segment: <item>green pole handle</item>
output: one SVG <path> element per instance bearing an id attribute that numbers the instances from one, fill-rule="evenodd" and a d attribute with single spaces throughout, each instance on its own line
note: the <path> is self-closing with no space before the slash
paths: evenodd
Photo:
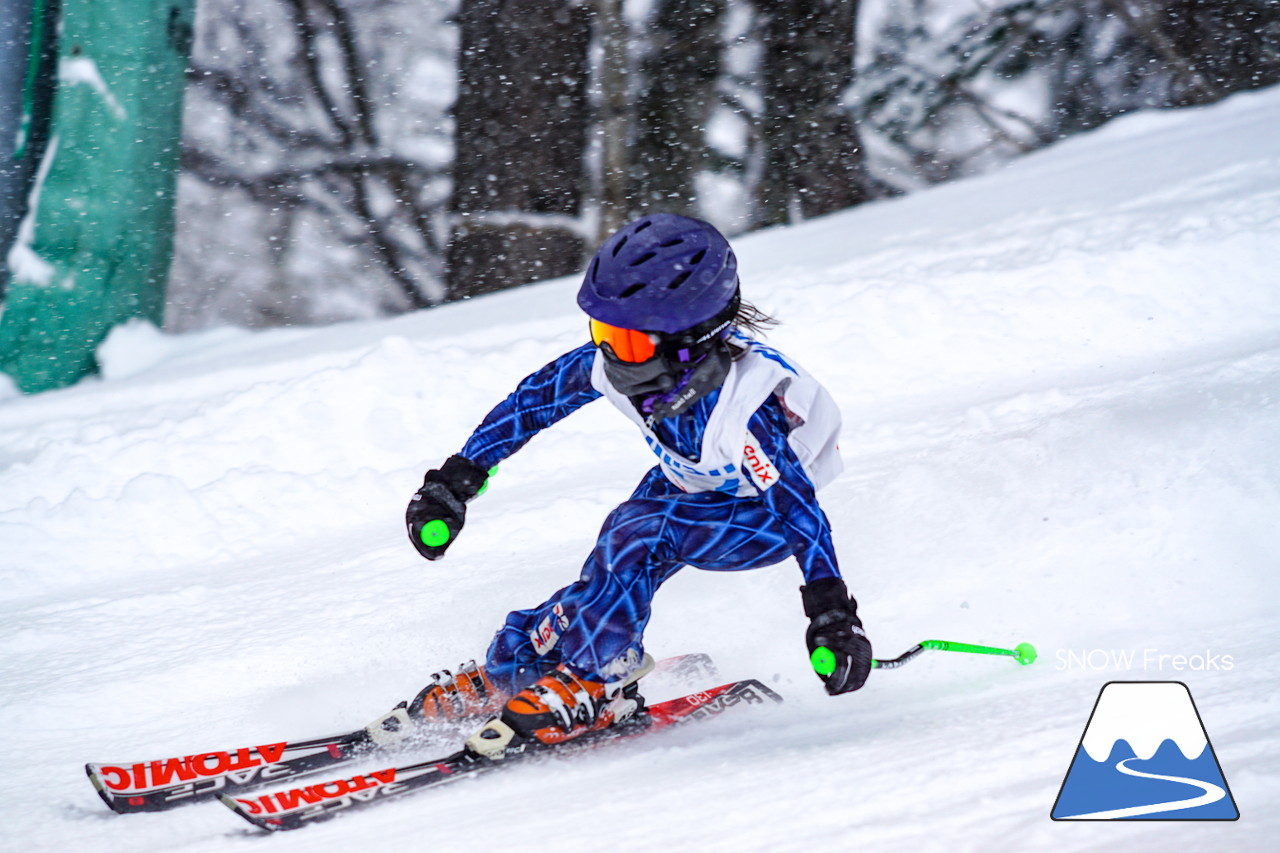
<path id="1" fill-rule="evenodd" d="M 448 542 L 450 538 L 450 532 L 447 524 L 442 519 L 433 519 L 422 526 L 419 535 L 420 540 L 429 547 L 438 547 Z"/>
<path id="2" fill-rule="evenodd" d="M 811 665 L 816 673 L 821 676 L 829 676 L 836 670 L 836 659 L 834 654 L 827 646 L 820 646 L 813 651 L 810 658 Z"/>
<path id="3" fill-rule="evenodd" d="M 428 547 L 439 547 L 448 543 L 452 536 L 448 525 L 443 519 L 433 519 L 422 525 L 418 535 L 421 542 Z M 477 497 L 486 491 L 490 481 L 499 469 L 495 464 L 487 473 L 486 479 L 476 493 Z"/>

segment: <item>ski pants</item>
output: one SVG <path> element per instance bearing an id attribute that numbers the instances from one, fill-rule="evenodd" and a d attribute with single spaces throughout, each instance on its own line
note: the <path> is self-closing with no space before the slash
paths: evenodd
<path id="1" fill-rule="evenodd" d="M 762 501 L 714 492 L 684 493 L 654 467 L 631 496 L 609 515 L 578 580 L 558 591 L 538 607 L 511 612 L 489 648 L 485 670 L 497 686 L 513 694 L 564 661 L 591 680 L 612 681 L 625 676 L 640 663 L 643 655 L 642 635 L 650 618 L 652 600 L 659 586 L 685 565 L 712 571 L 738 571 L 775 565 L 793 554 L 780 521 L 765 508 Z"/>

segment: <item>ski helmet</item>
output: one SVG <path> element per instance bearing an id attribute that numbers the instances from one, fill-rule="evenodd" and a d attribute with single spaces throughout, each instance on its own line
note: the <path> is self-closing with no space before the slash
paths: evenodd
<path id="1" fill-rule="evenodd" d="M 724 337 L 740 307 L 736 258 L 724 237 L 706 222 L 671 214 L 655 214 L 630 222 L 604 242 L 591 262 L 578 295 L 578 303 L 591 318 L 592 339 L 603 351 L 605 378 L 634 404 L 651 425 L 682 412 L 724 383 L 732 358 Z"/>
<path id="2" fill-rule="evenodd" d="M 622 328 L 670 334 L 685 331 L 722 313 L 738 293 L 737 260 L 726 239 L 709 223 L 675 214 L 661 213 L 638 218 L 623 226 L 602 244 L 589 266 L 577 298 L 579 306 L 593 319 Z"/>

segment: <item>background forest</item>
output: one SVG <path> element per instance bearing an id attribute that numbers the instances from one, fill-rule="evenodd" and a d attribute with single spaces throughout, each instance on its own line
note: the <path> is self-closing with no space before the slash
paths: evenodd
<path id="1" fill-rule="evenodd" d="M 1271 0 L 753 0 L 200 0 L 186 107 L 177 243 L 165 325 L 175 332 L 229 324 L 258 327 L 384 316 L 576 271 L 600 237 L 629 216 L 658 208 L 707 218 L 730 234 L 793 222 L 981 171 L 1132 110 L 1199 105 L 1280 81 L 1280 4 Z"/>

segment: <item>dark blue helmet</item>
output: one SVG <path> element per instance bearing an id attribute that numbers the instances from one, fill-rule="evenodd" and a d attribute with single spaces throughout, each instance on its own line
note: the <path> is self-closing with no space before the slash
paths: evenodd
<path id="1" fill-rule="evenodd" d="M 589 266 L 577 298 L 579 306 L 593 319 L 618 327 L 671 334 L 681 332 L 721 314 L 734 299 L 738 289 L 737 260 L 726 239 L 709 223 L 675 214 L 661 213 L 639 218 L 623 226 L 602 244 Z"/>

